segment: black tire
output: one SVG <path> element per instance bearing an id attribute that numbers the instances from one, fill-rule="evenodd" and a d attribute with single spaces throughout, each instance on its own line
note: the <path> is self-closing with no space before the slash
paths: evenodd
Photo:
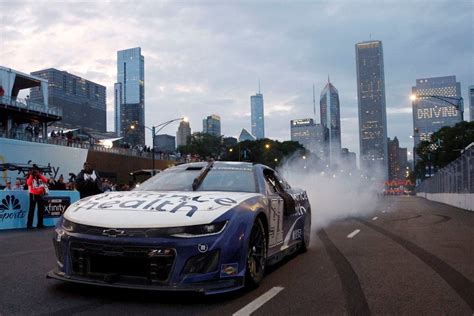
<path id="1" fill-rule="evenodd" d="M 265 230 L 264 226 L 261 219 L 257 218 L 253 225 L 248 241 L 248 247 L 246 264 L 245 283 L 246 286 L 252 288 L 257 287 L 263 278 L 265 271 L 265 266 L 267 255 L 267 242 Z"/>
<path id="2" fill-rule="evenodd" d="M 304 220 L 304 224 L 303 239 L 301 244 L 301 248 L 300 248 L 302 253 L 306 253 L 309 248 L 311 236 L 311 212 L 309 208 L 305 214 Z"/>

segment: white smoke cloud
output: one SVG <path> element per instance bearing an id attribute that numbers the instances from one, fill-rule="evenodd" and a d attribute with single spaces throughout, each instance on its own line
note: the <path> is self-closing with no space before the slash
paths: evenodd
<path id="1" fill-rule="evenodd" d="M 329 165 L 314 162 L 309 159 L 303 159 L 299 156 L 294 156 L 279 167 L 278 172 L 289 182 L 292 187 L 297 187 L 306 190 L 311 204 L 312 218 L 312 231 L 315 232 L 320 229 L 328 226 L 334 221 L 351 217 L 365 216 L 374 212 L 379 194 L 382 193 L 383 183 L 381 173 L 373 172 L 369 175 L 363 174 L 357 169 L 353 170 L 343 163 L 339 163 L 337 168 L 328 166 Z"/>

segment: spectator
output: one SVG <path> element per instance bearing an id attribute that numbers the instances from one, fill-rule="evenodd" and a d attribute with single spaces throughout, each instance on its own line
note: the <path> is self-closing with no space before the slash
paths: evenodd
<path id="1" fill-rule="evenodd" d="M 22 185 L 21 179 L 17 178 L 15 184 L 12 188 L 12 190 L 16 190 L 21 191 L 19 190 L 24 190 L 23 183 Z"/>
<path id="2" fill-rule="evenodd" d="M 56 187 L 56 182 L 53 177 L 51 177 L 48 179 L 48 183 L 47 184 L 50 190 L 56 190 L 55 185 Z"/>
<path id="3" fill-rule="evenodd" d="M 64 182 L 64 178 L 62 174 L 61 174 L 57 181 L 56 181 L 55 185 L 55 189 L 58 190 L 66 190 L 66 184 Z"/>
<path id="4" fill-rule="evenodd" d="M 47 192 L 45 187 L 47 180 L 40 172 L 35 164 L 33 168 L 30 172 L 27 182 L 29 188 L 30 202 L 27 224 L 27 229 L 31 229 L 32 227 L 35 209 L 36 205 L 38 206 L 37 220 L 37 228 L 43 228 L 44 201 L 43 197 Z"/>
<path id="5" fill-rule="evenodd" d="M 80 171 L 76 178 L 76 187 L 80 194 L 81 199 L 89 196 L 97 194 L 102 193 L 102 184 L 98 172 L 94 170 L 89 162 L 84 162 L 84 169 Z"/>
<path id="6" fill-rule="evenodd" d="M 6 191 L 10 191 L 13 190 L 11 184 L 10 180 L 9 182 L 8 180 L 5 185 L 5 188 L 2 190 Z"/>

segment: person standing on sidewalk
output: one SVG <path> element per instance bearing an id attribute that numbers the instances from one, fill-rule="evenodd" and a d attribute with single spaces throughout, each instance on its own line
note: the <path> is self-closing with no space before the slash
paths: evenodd
<path id="1" fill-rule="evenodd" d="M 38 219 L 36 228 L 43 228 L 44 201 L 43 196 L 47 193 L 45 187 L 47 183 L 47 179 L 41 174 L 39 169 L 34 165 L 27 180 L 27 184 L 29 189 L 29 196 L 30 202 L 28 216 L 27 225 L 27 229 L 31 229 L 32 227 L 35 210 L 36 205 L 38 209 L 37 219 Z"/>

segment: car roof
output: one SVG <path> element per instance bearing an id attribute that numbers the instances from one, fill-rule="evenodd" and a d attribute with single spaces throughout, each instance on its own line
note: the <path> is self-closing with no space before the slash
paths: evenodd
<path id="1" fill-rule="evenodd" d="M 247 169 L 253 169 L 255 165 L 254 164 L 249 162 L 227 161 L 214 161 L 213 164 L 215 168 L 225 168 L 227 167 Z M 207 166 L 209 162 L 197 162 L 182 164 L 175 166 L 175 168 L 185 169 L 192 168 L 203 168 Z"/>

